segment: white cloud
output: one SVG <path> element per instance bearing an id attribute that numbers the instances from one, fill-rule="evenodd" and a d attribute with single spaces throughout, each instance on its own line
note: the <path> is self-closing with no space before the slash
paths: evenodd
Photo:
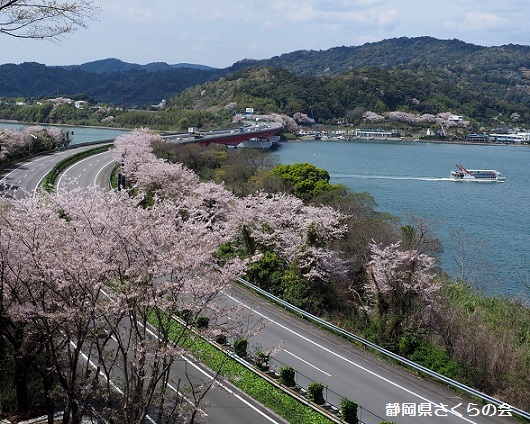
<path id="1" fill-rule="evenodd" d="M 101 9 L 101 15 L 105 16 L 105 20 L 109 18 L 124 22 L 129 22 L 139 24 L 152 23 L 156 21 L 157 17 L 156 10 L 145 1 L 134 1 L 132 0 L 128 2 L 115 1 L 105 2 L 100 2 L 99 6 Z"/>
<path id="2" fill-rule="evenodd" d="M 463 31 L 467 33 L 478 30 L 481 32 L 485 30 L 490 30 L 504 27 L 510 24 L 510 20 L 494 13 L 486 12 L 472 11 L 463 16 L 459 19 L 455 19 L 448 21 L 444 25 L 446 29 L 453 30 Z"/>
<path id="3" fill-rule="evenodd" d="M 457 38 L 467 42 L 484 45 L 529 44 L 530 36 L 528 0 L 445 0 L 441 2 L 430 0 L 281 0 L 247 0 L 240 2 L 229 0 L 96 0 L 102 9 L 98 22 L 89 22 L 89 28 L 70 35 L 59 45 L 2 38 L 2 55 L 5 62 L 37 61 L 48 64 L 73 64 L 105 57 L 115 57 L 139 63 L 155 61 L 174 61 L 191 62 L 223 67 L 247 57 L 266 58 L 301 49 L 321 50 L 343 45 L 350 46 L 397 37 L 431 36 L 444 39 Z"/>

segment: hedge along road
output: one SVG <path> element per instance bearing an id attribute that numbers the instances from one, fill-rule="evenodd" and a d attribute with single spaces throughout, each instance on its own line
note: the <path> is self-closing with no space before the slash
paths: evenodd
<path id="1" fill-rule="evenodd" d="M 285 349 L 275 357 L 277 367 L 285 365 L 292 366 L 305 377 L 326 384 L 328 388 L 328 402 L 340 406 L 340 398 L 344 397 L 356 401 L 363 409 L 362 421 L 368 424 L 380 423 L 381 418 L 398 423 L 436 423 L 445 424 L 460 423 L 483 424 L 516 422 L 508 417 L 506 411 L 493 410 L 492 405 L 477 405 L 479 401 L 469 399 L 430 380 L 410 373 L 384 360 L 373 357 L 364 350 L 303 320 L 272 305 L 234 284 L 229 293 L 225 293 L 225 302 L 229 305 L 235 304 L 243 305 L 251 321 L 264 319 L 272 323 L 251 340 L 249 351 L 253 350 L 253 345 L 263 349 L 275 346 L 285 339 Z M 111 159 L 110 153 L 104 153 L 99 160 L 99 165 L 86 162 L 68 171 L 68 178 L 77 177 L 80 185 L 90 186 L 96 182 L 103 187 L 108 187 L 108 179 L 111 171 L 106 158 Z M 82 184 L 79 176 L 85 174 Z"/>

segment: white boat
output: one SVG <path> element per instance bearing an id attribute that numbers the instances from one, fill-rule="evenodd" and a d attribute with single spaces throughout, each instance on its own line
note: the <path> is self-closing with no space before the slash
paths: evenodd
<path id="1" fill-rule="evenodd" d="M 465 169 L 462 165 L 456 164 L 458 171 L 451 171 L 450 178 L 455 181 L 467 181 L 490 182 L 504 182 L 505 178 L 499 171 L 493 170 L 481 170 Z"/>
<path id="2" fill-rule="evenodd" d="M 265 149 L 269 149 L 274 145 L 272 144 L 276 142 L 281 138 L 278 136 L 274 136 L 268 139 L 264 138 L 253 138 L 246 140 L 242 142 L 235 147 L 240 148 L 252 148 Z"/>

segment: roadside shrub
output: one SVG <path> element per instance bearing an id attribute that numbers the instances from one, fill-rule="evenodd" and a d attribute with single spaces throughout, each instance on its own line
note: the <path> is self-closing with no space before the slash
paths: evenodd
<path id="1" fill-rule="evenodd" d="M 209 317 L 204 315 L 198 315 L 196 319 L 196 327 L 199 329 L 207 329 L 209 324 Z"/>
<path id="2" fill-rule="evenodd" d="M 296 384 L 295 380 L 295 376 L 296 370 L 292 367 L 284 367 L 280 369 L 280 383 L 288 387 L 294 387 Z"/>
<path id="3" fill-rule="evenodd" d="M 343 399 L 341 402 L 341 409 L 342 419 L 346 422 L 350 424 L 359 424 L 358 413 L 358 404 L 355 402 L 348 399 Z"/>
<path id="4" fill-rule="evenodd" d="M 325 402 L 324 395 L 323 397 L 324 384 L 315 382 L 309 384 L 308 389 L 308 399 L 318 405 L 323 405 Z"/>
<path id="5" fill-rule="evenodd" d="M 227 343 L 227 339 L 226 335 L 221 333 L 222 334 L 218 334 L 215 338 L 215 342 L 221 345 L 226 345 Z"/>
<path id="6" fill-rule="evenodd" d="M 247 351 L 248 343 L 247 339 L 238 339 L 234 340 L 233 345 L 234 351 L 237 356 L 244 358 L 246 358 L 247 354 Z"/>
<path id="7" fill-rule="evenodd" d="M 418 363 L 436 372 L 453 379 L 457 379 L 461 378 L 461 372 L 458 363 L 445 352 L 435 346 L 430 345 L 426 343 L 422 343 L 420 347 L 408 357 L 413 361 Z"/>
<path id="8" fill-rule="evenodd" d="M 256 351 L 254 355 L 254 362 L 257 368 L 262 371 L 266 371 L 270 369 L 269 363 L 269 359 L 270 359 L 269 355 L 261 351 Z"/>

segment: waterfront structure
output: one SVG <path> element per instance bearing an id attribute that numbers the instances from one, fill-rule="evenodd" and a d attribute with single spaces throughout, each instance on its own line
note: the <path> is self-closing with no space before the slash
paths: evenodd
<path id="1" fill-rule="evenodd" d="M 526 144 L 530 143 L 530 132 L 517 132 L 519 133 L 501 134 L 489 134 L 497 143 L 512 144 Z"/>
<path id="2" fill-rule="evenodd" d="M 491 143 L 495 141 L 495 140 L 492 136 L 488 134 L 483 133 L 481 134 L 469 134 L 465 137 L 467 142 L 478 143 Z"/>
<path id="3" fill-rule="evenodd" d="M 396 134 L 392 131 L 387 130 L 383 129 L 367 128 L 360 128 L 355 130 L 355 134 L 357 138 L 380 139 L 385 139 L 391 137 Z"/>

